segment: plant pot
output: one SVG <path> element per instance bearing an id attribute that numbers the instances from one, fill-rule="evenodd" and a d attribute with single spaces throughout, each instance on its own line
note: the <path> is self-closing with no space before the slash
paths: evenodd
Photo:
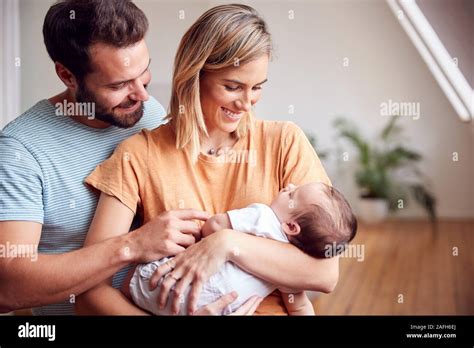
<path id="1" fill-rule="evenodd" d="M 361 197 L 359 201 L 358 207 L 358 211 L 357 215 L 362 221 L 369 224 L 373 224 L 378 223 L 386 219 L 388 215 L 389 209 L 389 205 L 387 199 L 373 198 L 363 198 Z"/>

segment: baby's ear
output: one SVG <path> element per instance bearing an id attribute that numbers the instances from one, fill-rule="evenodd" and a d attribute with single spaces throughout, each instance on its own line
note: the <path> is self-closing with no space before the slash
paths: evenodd
<path id="1" fill-rule="evenodd" d="M 282 223 L 282 228 L 285 234 L 290 236 L 294 236 L 299 234 L 301 231 L 301 229 L 299 225 L 296 221 L 289 221 L 291 222 Z"/>

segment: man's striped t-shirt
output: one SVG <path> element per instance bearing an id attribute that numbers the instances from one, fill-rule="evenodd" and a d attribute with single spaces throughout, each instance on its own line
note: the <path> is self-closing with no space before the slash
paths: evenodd
<path id="1" fill-rule="evenodd" d="M 160 125 L 166 110 L 153 98 L 144 103 L 144 114 L 141 120 L 133 127 L 126 129 L 111 126 L 105 129 L 92 128 L 78 122 L 67 116 L 57 116 L 55 107 L 47 100 L 42 100 L 6 126 L 0 134 L 0 221 L 30 221 L 42 223 L 42 230 L 38 252 L 51 254 L 68 252 L 81 248 L 95 211 L 98 195 L 84 184 L 84 180 L 98 164 L 107 159 L 119 143 L 138 132 L 143 128 L 152 129 Z M 39 315 L 65 315 L 73 314 L 73 296 L 65 302 L 34 308 L 33 313 Z M 123 270 L 115 275 L 113 283 L 115 287 L 119 287 L 127 270 Z"/>

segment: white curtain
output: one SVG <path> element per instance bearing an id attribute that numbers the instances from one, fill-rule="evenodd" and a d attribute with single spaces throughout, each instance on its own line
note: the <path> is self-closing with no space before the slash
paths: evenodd
<path id="1" fill-rule="evenodd" d="M 1 49 L 0 54 L 0 130 L 11 120 L 19 116 L 21 99 L 20 90 L 20 71 L 21 67 L 20 46 L 20 17 L 19 0 L 0 0 L 0 45 Z"/>

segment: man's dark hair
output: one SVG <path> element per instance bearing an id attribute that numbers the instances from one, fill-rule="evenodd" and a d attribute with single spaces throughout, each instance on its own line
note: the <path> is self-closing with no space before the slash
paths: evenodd
<path id="1" fill-rule="evenodd" d="M 295 220 L 300 225 L 300 234 L 291 237 L 291 242 L 296 246 L 306 253 L 317 258 L 325 258 L 335 256 L 343 251 L 348 243 L 355 237 L 357 229 L 357 221 L 348 202 L 340 192 L 332 187 L 325 185 L 324 191 L 333 204 L 333 209 L 330 211 L 318 204 L 313 204 L 303 212 L 298 214 Z"/>
<path id="2" fill-rule="evenodd" d="M 89 49 L 92 44 L 103 43 L 119 48 L 131 46 L 143 39 L 148 29 L 148 21 L 144 13 L 133 3 L 129 0 L 62 0 L 51 6 L 46 15 L 43 27 L 44 41 L 49 55 L 54 62 L 59 62 L 69 69 L 80 82 L 85 76 L 93 70 L 90 61 Z"/>

